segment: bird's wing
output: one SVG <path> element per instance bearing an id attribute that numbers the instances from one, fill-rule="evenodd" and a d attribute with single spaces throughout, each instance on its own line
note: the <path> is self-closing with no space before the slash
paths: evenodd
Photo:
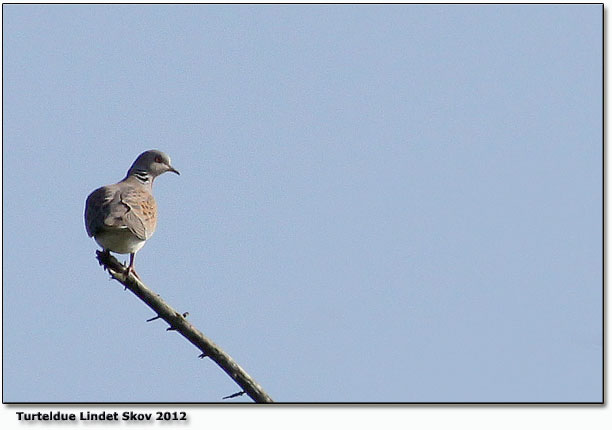
<path id="1" fill-rule="evenodd" d="M 109 223 L 113 216 L 111 214 L 116 211 L 116 202 L 119 195 L 119 188 L 115 185 L 109 185 L 97 189 L 90 194 L 86 200 L 85 215 L 85 222 L 87 233 L 91 237 L 98 233 L 100 230 L 111 226 L 120 227 L 117 223 Z"/>
<path id="2" fill-rule="evenodd" d="M 87 232 L 90 237 L 105 229 L 127 228 L 141 240 L 146 240 L 154 233 L 156 226 L 156 203 L 151 193 L 143 189 L 124 186 L 120 183 L 99 188 L 89 195 L 86 202 L 85 215 L 85 223 Z"/>
<path id="3" fill-rule="evenodd" d="M 142 240 L 146 240 L 151 237 L 156 227 L 156 203 L 151 193 L 146 190 L 137 188 L 126 188 L 121 193 L 119 202 L 122 209 L 117 211 L 117 215 L 121 216 L 123 223 L 135 235 Z"/>

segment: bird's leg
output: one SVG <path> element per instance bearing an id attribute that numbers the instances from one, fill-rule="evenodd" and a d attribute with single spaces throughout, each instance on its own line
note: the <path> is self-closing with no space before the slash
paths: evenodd
<path id="1" fill-rule="evenodd" d="M 126 272 L 126 278 L 131 273 L 137 278 L 140 280 L 140 279 L 139 275 L 135 272 L 134 265 L 134 263 L 135 253 L 130 253 L 130 262 Z"/>

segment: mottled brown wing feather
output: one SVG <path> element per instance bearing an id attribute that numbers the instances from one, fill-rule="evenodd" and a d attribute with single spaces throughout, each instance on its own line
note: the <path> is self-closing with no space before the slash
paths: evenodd
<path id="1" fill-rule="evenodd" d="M 156 227 L 156 202 L 151 194 L 142 190 L 138 190 L 132 189 L 121 193 L 121 203 L 126 206 L 128 210 L 125 213 L 122 218 L 126 226 L 141 240 L 146 240 L 151 237 Z"/>

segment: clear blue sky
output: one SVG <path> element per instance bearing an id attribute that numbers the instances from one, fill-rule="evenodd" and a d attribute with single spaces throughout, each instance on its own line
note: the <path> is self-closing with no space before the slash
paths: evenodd
<path id="1" fill-rule="evenodd" d="M 82 220 L 85 197 L 95 188 L 122 179 L 136 155 L 155 147 L 168 153 L 182 176 L 164 175 L 154 182 L 159 211 L 158 230 L 136 257 L 136 267 L 143 280 L 235 358 L 276 401 L 480 402 L 598 402 L 602 392 L 602 5 L 394 5 L 390 6 L 278 5 L 4 5 L 3 266 L 4 402 L 60 402 L 217 401 L 238 389 L 210 360 L 198 360 L 198 350 L 159 321 L 145 324 L 152 311 L 102 271 L 95 259 L 96 243 L 87 237 Z"/>

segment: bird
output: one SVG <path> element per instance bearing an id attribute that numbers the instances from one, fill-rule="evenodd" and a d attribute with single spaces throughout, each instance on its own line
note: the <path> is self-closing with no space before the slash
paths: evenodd
<path id="1" fill-rule="evenodd" d="M 148 150 L 139 155 L 129 169 L 125 178 L 117 183 L 98 188 L 87 196 L 84 213 L 85 227 L 89 237 L 93 237 L 107 255 L 110 251 L 120 254 L 130 254 L 130 262 L 126 272 L 126 277 L 131 273 L 140 278 L 134 268 L 134 261 L 135 255 L 153 234 L 156 228 L 157 220 L 157 205 L 152 193 L 152 185 L 155 178 L 166 172 L 172 172 L 180 175 L 179 171 L 173 167 L 169 156 L 160 150 Z"/>

